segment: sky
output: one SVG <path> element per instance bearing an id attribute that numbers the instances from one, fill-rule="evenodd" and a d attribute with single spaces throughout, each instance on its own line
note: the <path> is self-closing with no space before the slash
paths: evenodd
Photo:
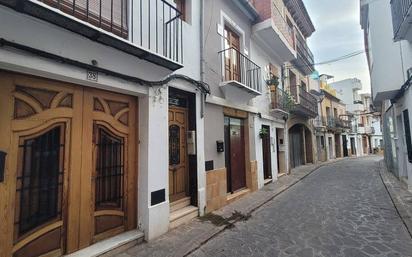
<path id="1" fill-rule="evenodd" d="M 363 33 L 360 25 L 359 0 L 303 0 L 314 24 L 316 30 L 308 40 L 309 46 L 315 57 L 315 63 L 327 61 L 360 50 L 364 50 Z M 355 77 L 361 80 L 363 85 L 362 92 L 370 92 L 370 81 L 367 61 L 364 53 L 349 59 L 325 65 L 317 65 L 316 68 L 320 74 L 326 73 L 335 77 L 331 82 Z"/>

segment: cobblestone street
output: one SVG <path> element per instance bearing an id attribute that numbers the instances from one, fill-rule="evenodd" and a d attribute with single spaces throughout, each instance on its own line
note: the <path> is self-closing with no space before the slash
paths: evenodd
<path id="1" fill-rule="evenodd" d="M 371 158 L 350 159 L 322 167 L 294 186 L 254 212 L 248 220 L 236 223 L 232 228 L 227 229 L 210 240 L 190 255 L 199 257 L 206 256 L 300 256 L 304 257 L 317 256 L 346 256 L 351 257 L 374 256 L 412 256 L 412 239 L 397 213 L 379 175 L 376 156 Z"/>

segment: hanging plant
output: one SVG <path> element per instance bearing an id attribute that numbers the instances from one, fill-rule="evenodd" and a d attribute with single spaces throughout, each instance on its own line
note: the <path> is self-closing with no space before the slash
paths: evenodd
<path id="1" fill-rule="evenodd" d="M 268 134 L 268 129 L 264 128 L 261 128 L 259 132 L 260 139 L 261 138 L 262 138 L 266 135 Z"/>
<path id="2" fill-rule="evenodd" d="M 266 84 L 269 86 L 276 86 L 276 88 L 279 84 L 279 78 L 273 74 L 271 73 L 270 72 L 269 77 L 266 81 Z"/>

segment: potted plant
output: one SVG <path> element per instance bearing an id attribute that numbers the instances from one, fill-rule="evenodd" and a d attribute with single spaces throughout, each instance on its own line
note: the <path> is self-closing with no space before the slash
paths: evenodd
<path id="1" fill-rule="evenodd" d="M 259 132 L 259 133 L 260 138 L 262 138 L 266 135 L 268 134 L 268 130 L 265 128 L 261 128 Z"/>
<path id="2" fill-rule="evenodd" d="M 269 77 L 266 81 L 266 84 L 271 87 L 271 91 L 273 87 L 275 90 L 276 88 L 279 84 L 279 78 L 273 74 L 271 73 L 270 72 Z"/>

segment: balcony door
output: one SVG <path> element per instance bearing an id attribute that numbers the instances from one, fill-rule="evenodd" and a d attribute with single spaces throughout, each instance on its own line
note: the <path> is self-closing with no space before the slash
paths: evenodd
<path id="1" fill-rule="evenodd" d="M 224 31 L 224 49 L 226 50 L 224 56 L 225 81 L 235 80 L 235 81 L 241 82 L 240 65 L 241 65 L 240 60 L 240 38 L 238 34 L 237 34 L 231 29 L 227 26 L 225 26 Z"/>

